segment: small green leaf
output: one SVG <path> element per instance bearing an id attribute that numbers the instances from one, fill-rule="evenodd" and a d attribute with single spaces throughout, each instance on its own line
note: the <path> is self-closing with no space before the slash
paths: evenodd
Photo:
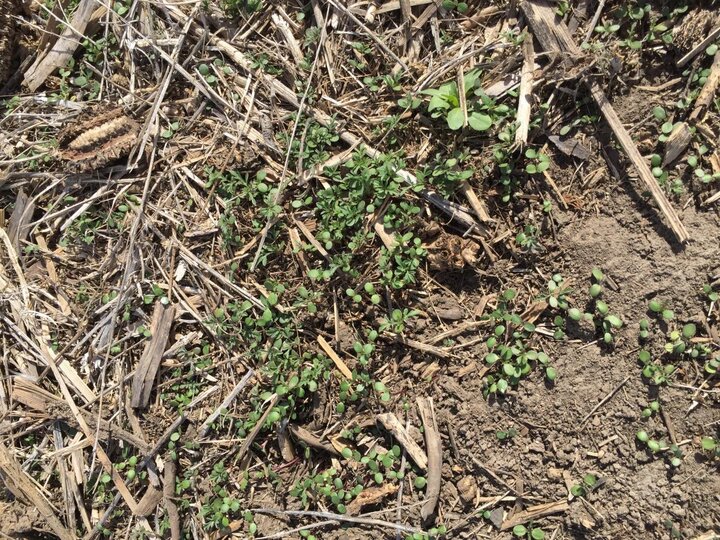
<path id="1" fill-rule="evenodd" d="M 583 481 L 587 486 L 592 487 L 596 485 L 598 480 L 596 476 L 594 474 L 588 473 L 583 477 Z"/>
<path id="2" fill-rule="evenodd" d="M 487 115 L 475 112 L 473 112 L 468 119 L 468 123 L 471 128 L 476 131 L 485 131 L 489 129 L 492 125 L 492 118 Z"/>
<path id="3" fill-rule="evenodd" d="M 516 525 L 513 529 L 513 533 L 514 535 L 519 537 L 523 537 L 527 534 L 527 530 L 525 526 L 523 525 Z"/>
<path id="4" fill-rule="evenodd" d="M 696 334 L 697 329 L 695 324 L 691 323 L 684 325 L 682 332 L 684 337 L 687 339 L 689 339 L 693 338 Z"/>
<path id="5" fill-rule="evenodd" d="M 653 114 L 657 120 L 664 120 L 668 117 L 664 108 L 659 106 L 657 106 L 652 109 Z"/>
<path id="6" fill-rule="evenodd" d="M 461 108 L 457 107 L 449 111 L 447 118 L 448 127 L 453 130 L 458 130 L 462 128 L 464 123 L 464 116 Z"/>
<path id="7" fill-rule="evenodd" d="M 551 367 L 547 367 L 546 372 L 546 376 L 548 380 L 552 381 L 556 380 L 557 376 L 557 374 L 555 368 Z"/>
<path id="8" fill-rule="evenodd" d="M 715 449 L 717 445 L 717 443 L 714 438 L 710 437 L 703 437 L 701 443 L 703 449 L 707 451 L 711 451 Z"/>

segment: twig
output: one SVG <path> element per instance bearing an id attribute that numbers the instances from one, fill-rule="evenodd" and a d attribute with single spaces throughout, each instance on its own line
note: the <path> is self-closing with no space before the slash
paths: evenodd
<path id="1" fill-rule="evenodd" d="M 598 6 L 590 23 L 587 31 L 582 43 L 585 44 L 590 39 L 599 20 L 606 0 L 599 0 Z"/>
<path id="2" fill-rule="evenodd" d="M 393 435 L 400 445 L 412 459 L 420 469 L 427 470 L 428 466 L 428 456 L 423 450 L 409 435 L 398 418 L 392 413 L 385 413 L 377 415 L 377 420 L 388 431 Z"/>
<path id="3" fill-rule="evenodd" d="M 428 460 L 427 486 L 426 493 L 426 500 L 421 509 L 421 517 L 425 520 L 429 518 L 435 511 L 439 499 L 440 493 L 442 470 L 442 445 L 434 410 L 432 398 L 418 398 L 417 401 L 418 410 L 423 423 Z"/>
<path id="4" fill-rule="evenodd" d="M 251 432 L 247 437 L 238 451 L 235 458 L 239 462 L 248 450 L 263 427 L 268 416 L 272 411 L 276 404 L 279 398 L 278 394 L 273 394 L 270 399 L 267 407 L 263 414 L 260 418 Z"/>
<path id="5" fill-rule="evenodd" d="M 413 534 L 421 531 L 415 528 L 386 521 L 372 518 L 355 517 L 327 512 L 307 511 L 279 510 L 262 508 L 253 508 L 248 511 L 255 513 L 274 515 L 280 515 L 304 517 L 314 517 L 341 522 L 353 523 L 361 525 L 368 525 L 381 527 L 387 529 L 399 530 L 406 533 Z"/>
<path id="6" fill-rule="evenodd" d="M 176 464 L 174 460 L 165 461 L 165 467 L 163 481 L 163 503 L 167 513 L 170 524 L 171 536 L 171 540 L 180 540 L 181 536 L 181 527 L 180 518 L 177 507 L 174 501 L 176 477 Z"/>
<path id="7" fill-rule="evenodd" d="M 513 517 L 503 522 L 501 526 L 501 530 L 506 530 L 514 527 L 514 526 L 538 519 L 538 518 L 558 513 L 565 512 L 569 509 L 569 503 L 565 500 L 564 500 L 541 504 L 531 507 L 524 511 L 515 513 Z"/>
<path id="8" fill-rule="evenodd" d="M 231 404 L 242 390 L 250 379 L 254 374 L 254 370 L 250 369 L 248 371 L 241 380 L 226 397 L 223 401 L 205 420 L 198 430 L 198 438 L 202 439 L 207 433 L 212 423 L 219 417 L 223 410 L 228 409 Z"/>
<path id="9" fill-rule="evenodd" d="M 628 376 L 615 388 L 604 398 L 582 419 L 581 424 L 582 425 L 592 416 L 594 415 L 596 411 L 606 403 L 630 380 L 630 376 Z"/>
<path id="10" fill-rule="evenodd" d="M 682 68 L 688 63 L 698 54 L 702 51 L 706 49 L 716 38 L 720 36 L 720 26 L 718 26 L 713 29 L 703 41 L 696 46 L 679 60 L 676 62 L 677 67 Z"/>
<path id="11" fill-rule="evenodd" d="M 533 43 L 533 35 L 528 31 L 526 31 L 522 44 L 523 59 L 518 100 L 517 115 L 518 126 L 515 139 L 515 144 L 525 145 L 528 141 L 529 128 L 531 112 L 531 102 L 533 85 L 535 58 Z"/>

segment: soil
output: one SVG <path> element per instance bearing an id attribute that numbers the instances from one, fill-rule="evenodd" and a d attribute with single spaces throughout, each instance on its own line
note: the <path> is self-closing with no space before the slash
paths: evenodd
<path id="1" fill-rule="evenodd" d="M 639 412 L 654 398 L 640 378 L 635 346 L 638 323 L 626 325 L 614 350 L 608 350 L 596 344 L 546 344 L 560 376 L 552 387 L 544 386 L 541 376 L 523 386 L 504 403 L 490 403 L 473 398 L 481 390 L 477 380 L 470 376 L 461 380 L 455 396 L 439 391 L 434 397 L 445 420 L 444 428 L 454 430 L 462 468 L 453 474 L 453 482 L 473 471 L 466 468 L 471 455 L 495 471 L 507 471 L 506 481 L 521 477 L 524 495 L 546 501 L 567 497 L 566 479 L 576 485 L 586 473 L 594 473 L 605 482 L 596 492 L 589 495 L 587 505 L 572 505 L 568 515 L 546 519 L 551 526 L 564 523 L 567 538 L 614 538 L 667 537 L 666 521 L 670 521 L 689 538 L 717 527 L 720 480 L 716 465 L 709 464 L 690 444 L 681 470 L 674 471 L 662 460 L 650 458 L 637 442 L 634 434 L 640 429 L 658 432 L 667 438 L 667 429 L 660 418 L 653 418 L 649 426 L 639 420 Z M 645 315 L 648 298 L 659 297 L 686 313 L 693 313 L 698 291 L 715 269 L 720 256 L 717 234 L 720 221 L 716 215 L 686 211 L 682 217 L 695 241 L 681 253 L 674 253 L 667 241 L 656 232 L 651 211 L 640 209 L 622 189 L 614 192 L 611 212 L 584 219 L 560 231 L 559 242 L 564 248 L 557 261 L 577 276 L 590 275 L 591 268 L 599 266 L 621 286 L 618 291 L 608 291 L 607 301 L 624 321 L 637 321 Z M 718 423 L 718 394 L 688 413 L 694 397 L 691 389 L 673 387 L 662 389 L 662 405 L 679 442 Z M 506 489 L 477 470 L 481 496 L 502 493 Z M 515 427 L 519 434 L 509 442 L 499 445 L 495 432 Z M 622 385 L 621 389 L 584 424 L 583 420 L 602 399 Z M 678 381 L 692 386 L 696 380 L 695 372 L 683 373 Z M 442 374 L 438 386 L 444 388 L 443 380 L 455 381 L 455 376 Z M 452 487 L 446 486 L 447 500 L 452 500 Z"/>

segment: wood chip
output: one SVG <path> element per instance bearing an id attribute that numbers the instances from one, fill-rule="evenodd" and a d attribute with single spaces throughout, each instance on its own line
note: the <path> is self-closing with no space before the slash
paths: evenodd
<path id="1" fill-rule="evenodd" d="M 341 455 L 331 444 L 326 444 L 307 430 L 298 425 L 290 424 L 287 428 L 293 436 L 299 441 L 310 447 L 327 452 L 332 455 Z"/>
<path id="2" fill-rule="evenodd" d="M 354 515 L 359 514 L 363 507 L 376 504 L 382 501 L 389 496 L 395 494 L 398 490 L 398 485 L 396 484 L 386 483 L 380 486 L 365 489 L 359 494 L 357 498 L 347 505 L 346 509 L 348 515 Z"/>
<path id="3" fill-rule="evenodd" d="M 398 418 L 393 413 L 385 413 L 377 415 L 376 419 L 385 429 L 393 435 L 400 445 L 421 470 L 427 470 L 428 466 L 428 457 L 424 450 L 411 438 Z"/>
<path id="4" fill-rule="evenodd" d="M 352 373 L 343 360 L 339 356 L 332 348 L 322 335 L 318 335 L 317 340 L 319 344 L 323 350 L 333 361 L 344 377 L 349 380 L 352 380 Z"/>
<path id="5" fill-rule="evenodd" d="M 690 120 L 695 120 L 700 117 L 701 113 L 710 106 L 720 84 L 720 54 L 716 53 L 712 64 L 710 73 L 695 102 L 695 106 L 690 116 Z"/>
<path id="6" fill-rule="evenodd" d="M 591 153 L 589 149 L 579 141 L 572 137 L 564 137 L 555 135 L 551 135 L 547 138 L 564 154 L 571 157 L 575 157 L 583 161 L 589 159 Z"/>
<path id="7" fill-rule="evenodd" d="M 517 525 L 523 524 L 546 516 L 569 511 L 569 503 L 565 500 L 536 505 L 531 507 L 524 511 L 517 512 L 509 519 L 503 522 L 500 528 L 503 530 L 511 529 Z"/>
<path id="8" fill-rule="evenodd" d="M 665 143 L 665 153 L 662 164 L 663 167 L 674 162 L 686 149 L 692 140 L 692 134 L 686 122 L 678 122 Z"/>
<path id="9" fill-rule="evenodd" d="M 150 331 L 152 335 L 144 350 L 133 379 L 132 388 L 132 399 L 131 403 L 133 408 L 143 408 L 147 407 L 162 357 L 168 341 L 170 329 L 174 319 L 176 310 L 174 305 L 156 302 Z"/>
<path id="10" fill-rule="evenodd" d="M 522 43 L 523 61 L 518 99 L 517 116 L 518 127 L 516 132 L 515 143 L 522 145 L 527 145 L 531 112 L 531 105 L 535 59 L 535 55 L 533 45 L 533 37 L 530 32 L 526 32 Z"/>
<path id="11" fill-rule="evenodd" d="M 425 495 L 426 499 L 421 508 L 421 517 L 425 520 L 429 517 L 434 514 L 439 500 L 442 474 L 442 443 L 435 415 L 432 398 L 418 398 L 417 401 L 418 410 L 423 423 L 428 460 L 427 487 Z"/>

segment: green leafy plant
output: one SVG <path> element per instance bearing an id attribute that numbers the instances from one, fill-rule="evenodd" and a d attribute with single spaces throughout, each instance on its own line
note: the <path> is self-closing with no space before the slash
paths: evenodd
<path id="1" fill-rule="evenodd" d="M 599 480 L 597 476 L 591 473 L 588 473 L 583 477 L 581 482 L 573 485 L 570 489 L 571 494 L 576 497 L 585 497 L 589 493 L 595 490 L 598 485 Z"/>
<path id="2" fill-rule="evenodd" d="M 465 120 L 470 128 L 479 132 L 487 131 L 497 122 L 511 113 L 510 108 L 504 105 L 500 105 L 487 95 L 477 86 L 482 72 L 476 69 L 464 74 L 464 86 L 463 91 L 467 100 L 467 116 L 466 118 L 460 105 L 460 96 L 457 83 L 453 81 L 446 83 L 435 89 L 426 89 L 421 92 L 429 96 L 428 111 L 433 118 L 444 118 L 450 130 L 461 130 L 465 125 Z"/>
<path id="3" fill-rule="evenodd" d="M 532 148 L 528 148 L 525 152 L 525 157 L 531 161 L 527 164 L 525 169 L 527 173 L 532 174 L 541 173 L 547 170 L 550 165 L 550 159 L 547 155 Z"/>
<path id="4" fill-rule="evenodd" d="M 636 437 L 640 444 L 646 447 L 649 452 L 654 455 L 661 454 L 667 457 L 670 465 L 675 468 L 681 466 L 683 456 L 682 452 L 678 446 L 674 444 L 668 446 L 664 441 L 651 438 L 647 432 L 643 430 L 637 432 Z"/>
<path id="5" fill-rule="evenodd" d="M 488 366 L 497 366 L 497 371 L 486 378 L 483 392 L 486 396 L 493 394 L 505 394 L 511 386 L 516 386 L 523 377 L 530 373 L 533 366 L 537 364 L 544 369 L 546 377 L 550 380 L 554 380 L 558 374 L 550 364 L 548 354 L 529 347 L 529 342 L 535 330 L 534 324 L 524 322 L 520 316 L 512 312 L 512 303 L 516 296 L 516 290 L 508 289 L 503 294 L 496 309 L 486 317 L 495 327 L 486 341 L 487 352 L 484 359 Z"/>
<path id="6" fill-rule="evenodd" d="M 516 436 L 518 432 L 515 428 L 510 428 L 506 430 L 500 430 L 496 431 L 496 436 L 499 441 L 506 441 L 512 439 Z"/>
<path id="7" fill-rule="evenodd" d="M 543 530 L 539 528 L 532 527 L 519 524 L 512 528 L 513 535 L 519 538 L 525 538 L 529 540 L 545 540 L 545 534 Z"/>
<path id="8" fill-rule="evenodd" d="M 614 342 L 614 333 L 623 326 L 623 322 L 618 316 L 611 313 L 608 305 L 601 299 L 603 291 L 602 283 L 606 279 L 599 267 L 592 270 L 592 277 L 594 281 L 588 289 L 588 294 L 590 298 L 590 310 L 584 313 L 579 308 L 569 308 L 567 312 L 569 319 L 576 322 L 585 321 L 591 323 L 595 326 L 596 335 L 600 335 L 604 343 L 611 344 Z"/>

